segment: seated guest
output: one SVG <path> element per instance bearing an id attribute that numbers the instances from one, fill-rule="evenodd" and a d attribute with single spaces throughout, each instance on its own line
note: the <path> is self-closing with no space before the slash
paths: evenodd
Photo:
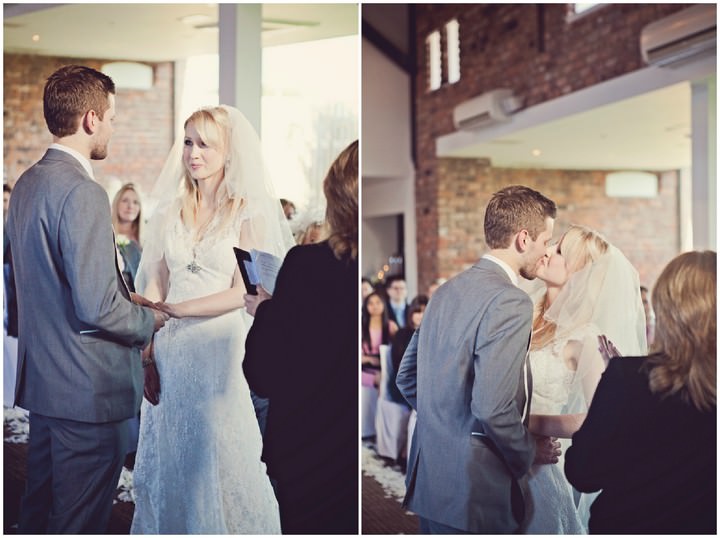
<path id="1" fill-rule="evenodd" d="M 388 311 L 389 319 L 395 323 L 400 328 L 405 327 L 406 313 L 408 305 L 407 300 L 407 284 L 403 277 L 395 276 L 388 278 L 386 282 L 386 292 L 388 299 Z"/>
<path id="2" fill-rule="evenodd" d="M 389 319 L 387 306 L 381 294 L 377 292 L 372 292 L 365 299 L 362 310 L 362 354 L 361 365 L 363 371 L 376 374 L 376 385 L 379 380 L 380 362 L 380 345 L 388 345 L 398 329 L 397 325 Z"/>
<path id="3" fill-rule="evenodd" d="M 392 339 L 391 352 L 391 356 L 393 368 L 392 373 L 392 378 L 389 382 L 390 392 L 390 396 L 394 402 L 408 405 L 404 398 L 400 393 L 395 383 L 398 369 L 404 353 L 415 331 L 420 325 L 424 311 L 429 300 L 427 296 L 423 295 L 417 295 L 410 304 L 407 310 L 406 326 L 398 330 L 398 331 Z"/>
<path id="4" fill-rule="evenodd" d="M 654 288 L 652 300 L 656 315 L 655 339 L 649 357 L 620 357 L 613 345 L 601 336 L 600 346 L 606 356 L 614 356 L 601 378 L 584 423 L 572 438 L 572 445 L 566 452 L 565 472 L 570 483 L 581 492 L 601 491 L 591 508 L 589 525 L 590 533 L 716 534 L 716 252 L 695 252 L 680 254 L 665 267 Z"/>
<path id="5" fill-rule="evenodd" d="M 357 371 L 358 201 L 358 141 L 343 151 L 332 165 L 324 182 L 330 236 L 326 241 L 292 248 L 282 263 L 272 298 L 259 286 L 257 295 L 245 295 L 247 311 L 256 317 L 246 339 L 246 352 L 243 367 L 250 389 L 270 401 L 262 456 L 271 478 L 275 480 L 283 534 L 357 534 L 358 530 L 358 394 Z"/>

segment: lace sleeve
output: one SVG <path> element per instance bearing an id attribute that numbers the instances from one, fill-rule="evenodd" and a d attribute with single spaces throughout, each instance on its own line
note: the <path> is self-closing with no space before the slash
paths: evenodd
<path id="1" fill-rule="evenodd" d="M 173 220 L 172 217 L 176 212 L 179 217 L 179 208 L 176 204 L 162 210 L 156 211 L 146 226 L 147 230 L 146 240 L 138 268 L 135 286 L 138 293 L 153 301 L 165 300 L 168 292 L 169 273 L 164 254 L 164 242 L 169 235 Z"/>
<path id="2" fill-rule="evenodd" d="M 269 201 L 259 206 L 248 203 L 247 209 L 242 211 L 238 219 L 239 235 L 239 246 L 246 250 L 255 249 L 268 252 L 282 259 L 294 244 L 290 230 L 281 208 L 279 201 L 275 200 L 276 205 Z"/>
<path id="3" fill-rule="evenodd" d="M 600 332 L 596 326 L 588 325 L 581 329 L 569 340 L 574 346 L 574 358 L 576 362 L 576 369 L 570 385 L 568 402 L 566 413 L 570 414 L 579 413 L 586 413 L 589 407 L 599 380 L 606 366 L 605 362 L 598 349 L 597 338 Z"/>

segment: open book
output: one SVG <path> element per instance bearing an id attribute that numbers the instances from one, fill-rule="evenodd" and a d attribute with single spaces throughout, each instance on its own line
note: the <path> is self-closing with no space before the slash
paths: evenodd
<path id="1" fill-rule="evenodd" d="M 270 253 L 253 249 L 249 252 L 239 248 L 233 247 L 242 277 L 248 294 L 255 295 L 257 294 L 256 286 L 259 284 L 272 295 L 273 294 L 277 275 L 282 264 L 282 260 L 276 256 Z"/>

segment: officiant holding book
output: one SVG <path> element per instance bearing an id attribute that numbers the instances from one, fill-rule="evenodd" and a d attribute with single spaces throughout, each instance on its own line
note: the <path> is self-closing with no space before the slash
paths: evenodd
<path id="1" fill-rule="evenodd" d="M 246 339 L 246 352 L 243 368 L 251 390 L 270 400 L 263 452 L 269 475 L 276 481 L 283 534 L 357 534 L 358 478 L 357 366 L 358 230 L 358 144 L 356 140 L 342 152 L 331 166 L 323 184 L 327 203 L 327 221 L 330 228 L 330 238 L 323 242 L 295 247 L 289 251 L 279 272 L 272 297 L 262 286 L 257 286 L 257 295 L 245 294 L 246 309 L 255 319 Z"/>

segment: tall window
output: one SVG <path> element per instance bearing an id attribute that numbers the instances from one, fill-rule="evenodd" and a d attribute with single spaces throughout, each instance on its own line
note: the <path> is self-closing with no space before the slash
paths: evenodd
<path id="1" fill-rule="evenodd" d="M 448 83 L 452 84 L 460 80 L 460 51 L 459 28 L 459 24 L 457 20 L 452 20 L 445 25 L 447 52 Z"/>
<path id="2" fill-rule="evenodd" d="M 574 3 L 576 4 L 572 4 L 574 14 L 579 14 L 589 10 L 598 5 L 597 3 Z"/>
<path id="3" fill-rule="evenodd" d="M 426 39 L 429 79 L 428 77 L 429 90 L 432 91 L 441 87 L 442 81 L 441 48 L 441 37 L 439 31 L 433 31 Z"/>
<path id="4" fill-rule="evenodd" d="M 567 4 L 567 12 L 566 21 L 571 22 L 579 19 L 585 16 L 587 14 L 593 12 L 609 4 L 593 3 L 578 3 L 574 4 Z"/>
<path id="5" fill-rule="evenodd" d="M 325 207 L 322 183 L 330 165 L 338 154 L 352 141 L 358 138 L 358 43 L 357 35 L 353 35 L 263 48 L 261 141 L 267 164 L 277 196 L 291 200 L 297 207 L 298 215 L 311 215 L 322 221 Z M 183 91 L 180 97 L 179 131 L 185 118 L 200 106 L 218 105 L 219 60 L 216 54 L 189 58 L 185 70 Z"/>

